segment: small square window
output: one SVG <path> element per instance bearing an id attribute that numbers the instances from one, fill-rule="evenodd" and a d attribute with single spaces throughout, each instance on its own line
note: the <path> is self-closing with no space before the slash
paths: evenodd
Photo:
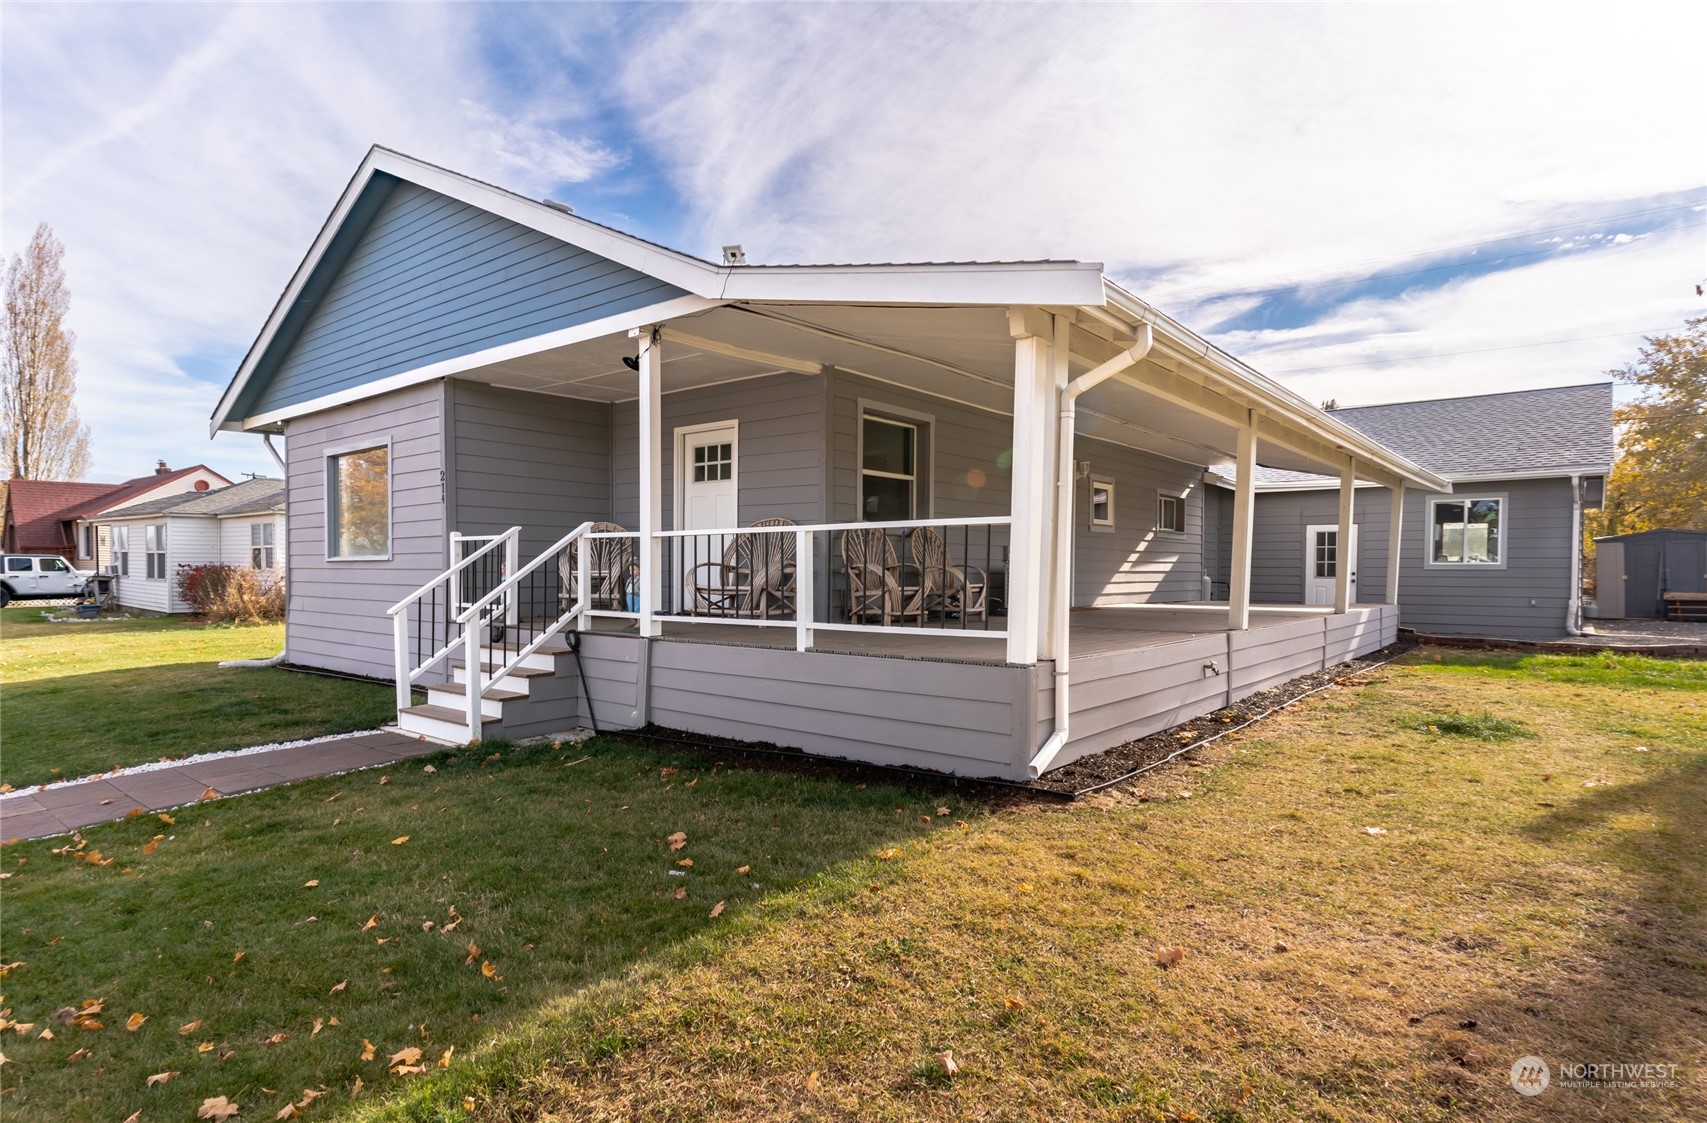
<path id="1" fill-rule="evenodd" d="M 1114 483 L 1106 481 L 1092 481 L 1090 494 L 1091 522 L 1093 526 L 1111 527 L 1115 526 Z"/>
<path id="2" fill-rule="evenodd" d="M 1157 529 L 1178 533 L 1185 533 L 1185 501 L 1183 497 L 1175 495 L 1160 495 L 1158 499 L 1157 522 Z"/>

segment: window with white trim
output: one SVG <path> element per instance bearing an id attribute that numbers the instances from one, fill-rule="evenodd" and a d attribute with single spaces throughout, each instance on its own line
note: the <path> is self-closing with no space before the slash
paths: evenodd
<path id="1" fill-rule="evenodd" d="M 163 579 L 167 576 L 166 565 L 166 524 L 154 524 L 144 527 L 146 576 L 149 579 Z"/>
<path id="2" fill-rule="evenodd" d="M 1429 543 L 1428 564 L 1436 566 L 1460 565 L 1467 566 L 1497 566 L 1503 564 L 1504 497 L 1451 496 L 1429 499 Z"/>
<path id="3" fill-rule="evenodd" d="M 389 446 L 381 445 L 327 456 L 328 557 L 379 559 L 389 558 L 391 523 L 389 469 Z"/>
<path id="4" fill-rule="evenodd" d="M 1115 486 L 1112 481 L 1092 479 L 1090 490 L 1090 519 L 1092 527 L 1107 527 L 1111 528 L 1115 526 Z"/>
<path id="5" fill-rule="evenodd" d="M 733 445 L 727 442 L 693 446 L 693 483 L 714 482 L 732 479 L 734 462 Z"/>
<path id="6" fill-rule="evenodd" d="M 95 557 L 95 528 L 93 524 L 84 524 L 82 528 L 82 547 L 79 556 L 85 558 Z"/>
<path id="7" fill-rule="evenodd" d="M 861 520 L 866 521 L 902 521 L 917 518 L 919 426 L 915 423 L 867 414 L 862 419 L 861 465 L 860 470 Z"/>
<path id="8" fill-rule="evenodd" d="M 111 527 L 111 547 L 114 564 L 120 576 L 129 576 L 129 525 L 116 525 Z"/>
<path id="9" fill-rule="evenodd" d="M 274 523 L 270 520 L 263 523 L 255 523 L 250 525 L 251 564 L 254 569 L 273 569 L 275 562 L 274 535 L 275 529 Z"/>
<path id="10" fill-rule="evenodd" d="M 1158 497 L 1156 529 L 1176 533 L 1185 533 L 1185 498 L 1179 495 L 1160 493 Z"/>

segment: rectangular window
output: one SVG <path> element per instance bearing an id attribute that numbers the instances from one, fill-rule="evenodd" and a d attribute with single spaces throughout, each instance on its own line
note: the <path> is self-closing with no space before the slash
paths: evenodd
<path id="1" fill-rule="evenodd" d="M 8 572 L 28 572 L 33 571 L 33 559 L 26 557 L 11 557 L 6 559 L 6 567 Z"/>
<path id="2" fill-rule="evenodd" d="M 1179 533 L 1185 532 L 1185 500 L 1180 495 L 1158 495 L 1157 529 Z"/>
<path id="3" fill-rule="evenodd" d="M 862 420 L 861 517 L 863 521 L 904 521 L 916 518 L 918 425 L 867 415 Z"/>
<path id="4" fill-rule="evenodd" d="M 111 546 L 113 554 L 113 563 L 117 569 L 117 573 L 121 576 L 129 576 L 129 526 L 120 525 L 111 527 Z"/>
<path id="5" fill-rule="evenodd" d="M 1501 565 L 1502 559 L 1503 497 L 1455 497 L 1430 500 L 1430 565 Z"/>
<path id="6" fill-rule="evenodd" d="M 151 579 L 163 579 L 167 576 L 166 569 L 166 527 L 163 523 L 144 527 L 146 570 L 146 578 Z"/>
<path id="7" fill-rule="evenodd" d="M 251 564 L 254 569 L 274 569 L 275 554 L 274 549 L 274 524 L 270 521 L 250 525 L 251 554 Z"/>
<path id="8" fill-rule="evenodd" d="M 1316 531 L 1314 549 L 1314 577 L 1321 579 L 1329 579 L 1337 577 L 1337 530 Z"/>
<path id="9" fill-rule="evenodd" d="M 328 557 L 386 559 L 390 553 L 390 517 L 389 450 L 385 445 L 327 457 L 328 513 Z"/>
<path id="10" fill-rule="evenodd" d="M 1115 523 L 1114 484 L 1108 481 L 1093 480 L 1091 484 L 1090 499 L 1091 526 L 1113 527 Z"/>
<path id="11" fill-rule="evenodd" d="M 82 548 L 79 556 L 86 558 L 92 558 L 95 554 L 95 527 L 91 524 L 85 524 L 82 528 Z"/>

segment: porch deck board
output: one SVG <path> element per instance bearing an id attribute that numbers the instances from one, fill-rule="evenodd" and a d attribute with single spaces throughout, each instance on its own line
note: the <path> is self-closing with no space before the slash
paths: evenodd
<path id="1" fill-rule="evenodd" d="M 1177 643 L 1227 631 L 1228 609 L 1224 603 L 1166 605 L 1141 605 L 1074 609 L 1070 617 L 1072 657 L 1076 660 Z M 944 628 L 897 627 L 887 631 L 850 632 L 819 630 L 814 633 L 813 651 L 939 661 L 1003 664 L 1006 657 L 1005 640 L 998 637 L 985 638 L 976 634 L 987 628 L 1001 629 L 1006 621 L 996 616 L 987 624 L 970 620 L 963 631 L 955 621 Z M 793 649 L 796 632 L 791 621 L 764 627 L 708 622 L 663 621 L 664 640 L 774 649 Z M 1330 609 L 1299 606 L 1252 606 L 1251 630 L 1260 631 L 1307 620 L 1320 621 L 1331 614 Z M 617 634 L 627 632 L 632 625 L 623 619 L 603 617 L 594 619 L 594 632 Z"/>

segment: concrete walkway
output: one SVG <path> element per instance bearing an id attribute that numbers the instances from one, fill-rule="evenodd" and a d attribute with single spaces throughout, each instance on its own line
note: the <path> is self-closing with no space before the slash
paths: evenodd
<path id="1" fill-rule="evenodd" d="M 401 759 L 441 752 L 445 746 L 384 730 L 259 751 L 242 750 L 200 757 L 180 764 L 127 769 L 41 789 L 31 789 L 0 795 L 0 839 L 33 839 L 68 833 L 98 823 L 121 819 L 136 809 L 152 812 L 199 802 L 209 788 L 222 797 L 260 790 L 280 784 L 388 764 Z"/>

